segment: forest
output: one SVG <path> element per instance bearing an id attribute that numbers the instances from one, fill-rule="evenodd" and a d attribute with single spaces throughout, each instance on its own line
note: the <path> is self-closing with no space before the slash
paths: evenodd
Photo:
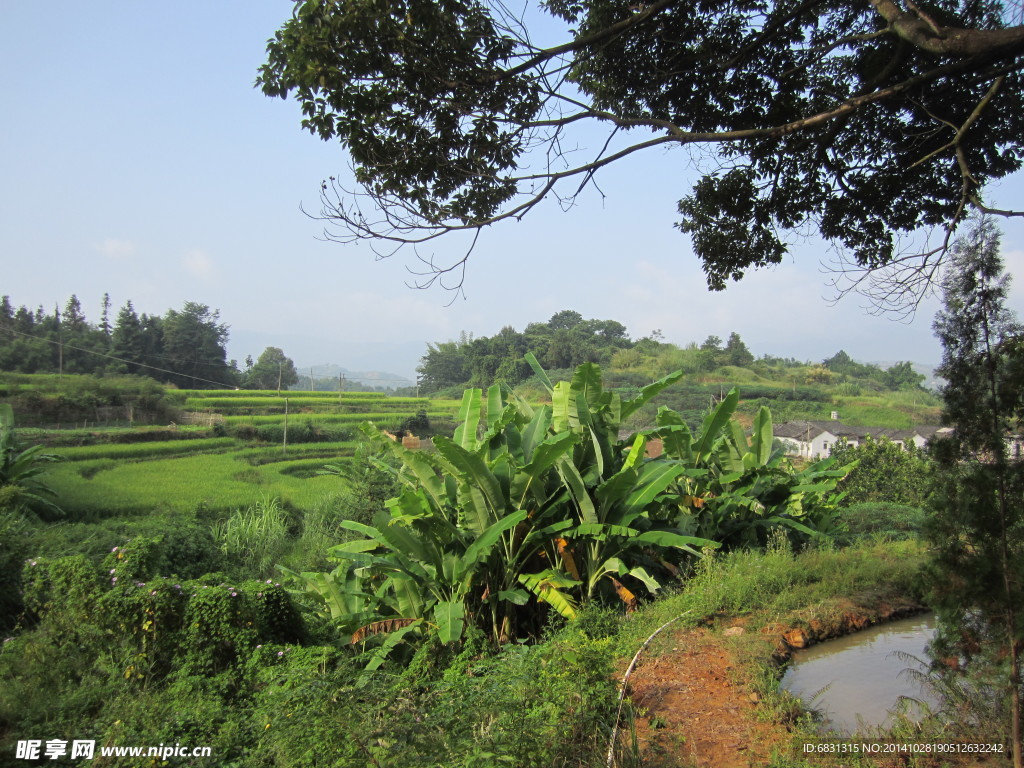
<path id="1" fill-rule="evenodd" d="M 514 387 L 533 376 L 524 356 L 530 352 L 550 371 L 567 373 L 582 363 L 598 363 L 611 378 L 625 382 L 663 376 L 674 370 L 682 370 L 691 381 L 724 368 L 725 376 L 747 375 L 760 381 L 802 385 L 847 383 L 871 391 L 895 391 L 919 389 L 926 378 L 905 361 L 883 369 L 877 365 L 856 362 L 843 350 L 817 364 L 765 354 L 756 359 L 737 332 L 730 333 L 725 342 L 712 334 L 699 344 L 694 341 L 681 346 L 666 341 L 658 329 L 639 339 L 630 339 L 624 324 L 614 320 L 584 319 L 578 312 L 563 309 L 545 322 L 532 322 L 521 332 L 507 326 L 491 337 L 463 333 L 458 340 L 430 343 L 417 369 L 422 392 L 454 394 L 464 388 L 502 382 Z"/>

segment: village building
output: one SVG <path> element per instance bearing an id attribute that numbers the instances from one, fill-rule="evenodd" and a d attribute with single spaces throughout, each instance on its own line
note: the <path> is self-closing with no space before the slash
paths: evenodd
<path id="1" fill-rule="evenodd" d="M 881 427 L 858 427 L 844 425 L 836 419 L 824 421 L 792 421 L 776 425 L 773 429 L 773 437 L 779 440 L 785 447 L 786 454 L 814 460 L 828 457 L 837 443 L 841 442 L 855 447 L 870 437 L 874 440 L 887 439 L 899 446 L 904 447 L 912 444 L 921 449 L 934 436 L 952 432 L 951 428 L 936 426 L 919 426 L 908 429 L 892 429 Z"/>

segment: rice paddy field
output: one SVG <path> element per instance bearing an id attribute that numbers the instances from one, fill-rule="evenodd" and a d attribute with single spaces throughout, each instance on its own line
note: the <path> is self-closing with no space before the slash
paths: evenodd
<path id="1" fill-rule="evenodd" d="M 156 436 L 153 427 L 82 430 L 24 430 L 23 439 L 46 442 L 66 460 L 47 468 L 46 482 L 58 495 L 61 505 L 72 519 L 133 516 L 156 512 L 225 511 L 249 506 L 269 497 L 298 512 L 313 509 L 321 500 L 344 490 L 346 481 L 340 476 L 319 474 L 325 465 L 343 464 L 353 456 L 358 445 L 359 425 L 368 421 L 392 432 L 410 418 L 425 415 L 433 425 L 451 423 L 459 407 L 459 401 L 389 396 L 376 392 L 312 392 L 168 390 L 167 396 L 180 410 L 182 420 L 202 425 L 161 428 Z"/>
<path id="2" fill-rule="evenodd" d="M 68 460 L 48 468 L 46 481 L 59 495 L 60 503 L 74 519 L 146 514 L 152 511 L 190 512 L 200 509 L 218 512 L 245 507 L 269 496 L 300 512 L 309 509 L 326 496 L 344 491 L 344 478 L 317 474 L 325 464 L 344 464 L 355 452 L 363 422 L 395 433 L 413 417 L 426 418 L 432 430 L 451 435 L 460 402 L 423 397 L 391 397 L 381 392 L 338 392 L 166 389 L 161 394 L 170 406 L 170 423 L 130 427 L 124 424 L 72 429 L 18 429 L 24 443 L 43 442 Z M 773 414 L 779 421 L 797 418 L 828 418 L 830 410 L 838 410 L 846 424 L 899 427 L 938 421 L 938 406 L 926 393 L 840 394 L 808 401 L 772 401 Z M 38 386 L 56 396 L 61 385 L 72 391 L 82 390 L 87 382 L 66 376 L 63 383 L 47 380 Z M 748 385 L 752 409 L 771 396 L 771 387 Z M 22 390 L 36 386 L 35 377 L 21 376 L 15 384 Z M 101 386 L 116 387 L 116 382 L 105 381 Z"/>
<path id="3" fill-rule="evenodd" d="M 300 510 L 311 509 L 319 499 L 344 490 L 344 480 L 338 476 L 317 475 L 316 470 L 352 455 L 352 448 L 337 448 L 329 454 L 299 459 L 300 452 L 292 452 L 291 458 L 255 465 L 249 461 L 246 449 L 212 453 L 195 453 L 188 455 L 161 455 L 135 460 L 104 458 L 69 461 L 47 472 L 48 485 L 58 494 L 62 508 L 73 518 L 84 517 L 132 516 L 154 511 L 187 512 L 203 508 L 216 511 L 249 506 L 268 496 L 279 498 L 284 505 Z"/>

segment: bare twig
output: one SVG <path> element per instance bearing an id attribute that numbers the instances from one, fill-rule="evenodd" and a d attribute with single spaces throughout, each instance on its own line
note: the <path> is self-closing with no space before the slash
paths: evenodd
<path id="1" fill-rule="evenodd" d="M 635 668 L 642 652 L 646 649 L 656 636 L 669 626 L 689 614 L 692 610 L 688 610 L 664 624 L 653 632 L 640 647 L 634 656 L 623 678 L 620 689 L 617 712 L 609 743 L 606 766 L 612 768 L 615 757 L 615 747 L 623 703 L 627 687 L 628 680 Z"/>

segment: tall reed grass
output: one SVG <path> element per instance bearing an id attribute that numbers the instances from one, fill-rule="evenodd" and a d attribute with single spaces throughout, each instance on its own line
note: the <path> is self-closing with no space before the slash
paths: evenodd
<path id="1" fill-rule="evenodd" d="M 253 504 L 235 510 L 229 517 L 214 524 L 212 530 L 215 542 L 223 554 L 241 569 L 256 579 L 272 575 L 276 563 L 280 561 L 289 547 L 289 521 L 287 512 L 282 506 L 279 498 L 266 495 Z"/>

